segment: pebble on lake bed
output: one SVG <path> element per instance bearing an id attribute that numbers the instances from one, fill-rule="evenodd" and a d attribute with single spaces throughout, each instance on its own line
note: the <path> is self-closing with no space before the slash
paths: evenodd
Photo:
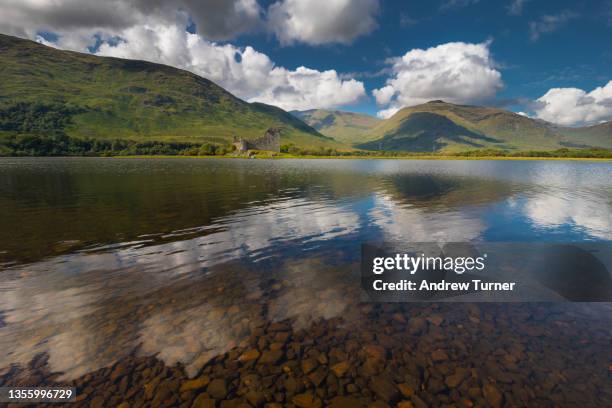
<path id="1" fill-rule="evenodd" d="M 185 287 L 183 291 L 164 294 L 152 309 L 144 303 L 138 313 L 149 314 L 145 326 L 148 337 L 142 345 L 106 366 L 66 379 L 52 369 L 54 361 L 42 352 L 28 363 L 0 369 L 0 382 L 5 386 L 63 385 L 77 387 L 77 399 L 70 407 L 108 406 L 197 408 L 202 407 L 395 407 L 462 406 L 467 407 L 572 406 L 595 407 L 612 406 L 609 351 L 612 327 L 602 313 L 582 312 L 581 305 L 498 304 L 360 304 L 356 295 L 341 308 L 316 308 L 331 295 L 326 286 L 351 295 L 352 288 L 341 275 L 337 282 L 310 280 L 306 269 L 288 270 L 281 286 L 269 292 L 263 287 L 250 299 L 240 291 L 253 286 L 226 274 L 223 292 L 203 287 Z M 117 340 L 132 333 L 127 316 L 112 328 Z M 120 353 L 106 343 L 100 343 L 99 352 Z M 317 290 L 302 291 L 306 280 Z M 205 295 L 208 303 L 203 307 L 198 297 Z M 152 353 L 155 345 L 162 348 L 163 353 Z M 124 311 L 108 312 L 115 317 Z M 301 315 L 310 310 L 314 315 Z"/>

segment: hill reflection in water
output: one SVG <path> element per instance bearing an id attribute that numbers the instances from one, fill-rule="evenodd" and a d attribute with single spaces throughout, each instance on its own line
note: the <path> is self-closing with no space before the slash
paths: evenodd
<path id="1" fill-rule="evenodd" d="M 609 305 L 368 305 L 359 303 L 359 246 L 361 242 L 390 240 L 421 241 L 570 241 L 609 239 L 612 223 L 610 201 L 612 167 L 608 164 L 559 162 L 291 161 L 25 159 L 0 161 L 0 222 L 0 258 L 5 263 L 0 278 L 0 365 L 6 381 L 38 377 L 40 381 L 74 381 L 81 387 L 94 372 L 104 384 L 113 364 L 125 364 L 125 370 L 142 370 L 133 358 L 156 358 L 166 367 L 183 366 L 185 379 L 235 365 L 240 354 L 252 349 L 282 353 L 272 364 L 301 360 L 315 348 L 328 351 L 329 367 L 340 351 L 355 369 L 354 381 L 358 386 L 367 357 L 359 350 L 372 344 L 387 350 L 389 362 L 412 373 L 409 363 L 392 360 L 406 352 L 418 365 L 418 379 L 425 401 L 432 381 L 450 373 L 429 368 L 430 354 L 442 348 L 450 355 L 447 370 L 472 366 L 471 385 L 484 386 L 479 376 L 497 379 L 498 387 L 516 401 L 525 401 L 511 388 L 541 377 L 547 367 L 565 373 L 563 383 L 570 391 L 603 388 L 593 394 L 594 401 L 605 401 L 611 394 L 603 384 L 607 371 L 605 353 L 611 337 Z M 42 355 L 49 378 L 29 368 Z M 475 360 L 470 353 L 490 353 L 490 358 Z M 384 366 L 365 367 L 377 375 L 385 372 Z M 24 371 L 9 371 L 10 364 L 18 364 Z M 492 369 L 503 360 L 512 367 Z"/>

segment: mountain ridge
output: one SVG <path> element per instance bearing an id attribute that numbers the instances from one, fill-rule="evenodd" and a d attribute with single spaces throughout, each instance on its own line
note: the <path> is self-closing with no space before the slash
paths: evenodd
<path id="1" fill-rule="evenodd" d="M 577 128 L 562 128 L 541 120 L 532 118 L 499 108 L 480 106 L 452 104 L 437 99 L 426 103 L 401 109 L 388 119 L 378 121 L 368 129 L 343 136 L 342 141 L 357 148 L 372 150 L 385 150 L 427 152 L 453 152 L 478 149 L 490 149 L 514 151 L 537 150 L 554 150 L 562 148 L 612 148 L 612 122 L 589 127 Z M 328 136 L 335 137 L 328 124 L 320 125 L 308 113 L 314 111 L 304 111 L 301 115 L 306 122 Z M 335 117 L 347 112 L 338 111 L 323 111 Z M 345 130 L 335 128 L 334 132 L 341 133 Z"/>
<path id="2" fill-rule="evenodd" d="M 612 122 L 581 128 L 565 128 L 498 108 L 453 104 L 438 100 L 402 109 L 386 120 L 360 113 L 320 109 L 287 112 L 272 105 L 245 102 L 209 80 L 188 71 L 156 63 L 99 56 L 55 49 L 32 41 L 0 34 L 0 76 L 3 80 L 0 90 L 0 153 L 7 150 L 2 141 L 31 135 L 43 137 L 54 136 L 44 143 L 68 143 L 65 138 L 86 139 L 89 144 L 104 141 L 108 146 L 114 139 L 150 143 L 156 142 L 182 144 L 180 148 L 209 144 L 228 146 L 236 136 L 247 140 L 261 137 L 270 127 L 282 128 L 281 144 L 314 152 L 324 149 L 351 150 L 355 149 L 427 152 L 454 152 L 479 149 L 494 149 L 515 152 L 529 150 L 555 150 L 561 148 L 612 148 Z M 27 143 L 40 143 L 36 140 Z"/>
<path id="3" fill-rule="evenodd" d="M 358 113 L 339 110 L 315 109 L 302 111 L 291 111 L 290 113 L 299 118 L 326 136 L 331 137 L 341 142 L 350 144 L 356 139 L 370 131 L 382 120 L 369 115 Z"/>
<path id="4" fill-rule="evenodd" d="M 340 143 L 320 133 L 294 116 L 276 106 L 245 102 L 209 80 L 187 71 L 165 65 L 142 61 L 99 56 L 55 49 L 32 41 L 0 34 L 0 76 L 4 79 L 0 92 L 0 135 L 61 132 L 71 137 L 108 140 L 113 139 L 229 144 L 235 135 L 247 139 L 261 137 L 270 126 L 284 128 L 280 141 L 304 147 L 340 147 Z"/>
<path id="5" fill-rule="evenodd" d="M 573 139 L 577 146 L 585 145 L 608 146 L 610 145 L 612 137 L 612 121 L 609 121 L 594 125 L 582 127 L 563 127 L 553 126 L 556 131 Z"/>
<path id="6" fill-rule="evenodd" d="M 439 146 L 438 150 L 453 151 L 478 148 L 487 149 L 519 150 L 540 149 L 550 150 L 562 147 L 563 136 L 551 131 L 548 127 L 529 118 L 502 109 L 478 106 L 453 104 L 437 100 L 419 105 L 403 108 L 372 130 L 370 135 L 371 141 L 394 137 L 412 138 L 417 137 L 423 132 L 428 133 L 431 140 Z M 424 112 L 442 116 L 471 133 L 462 141 L 457 139 L 459 135 L 447 132 L 436 132 L 429 126 L 413 127 L 407 128 L 402 125 L 409 120 L 412 115 Z"/>

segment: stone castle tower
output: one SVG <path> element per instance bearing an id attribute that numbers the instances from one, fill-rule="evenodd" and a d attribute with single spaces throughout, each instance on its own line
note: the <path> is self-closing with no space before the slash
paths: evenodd
<path id="1" fill-rule="evenodd" d="M 263 136 L 255 140 L 250 140 L 248 141 L 242 138 L 234 137 L 233 144 L 236 148 L 236 152 L 245 152 L 249 150 L 263 150 L 276 152 L 280 152 L 280 142 L 281 128 L 269 128 Z"/>

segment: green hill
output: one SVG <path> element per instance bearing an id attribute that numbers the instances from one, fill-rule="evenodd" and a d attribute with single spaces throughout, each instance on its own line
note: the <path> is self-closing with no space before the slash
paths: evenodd
<path id="1" fill-rule="evenodd" d="M 500 144 L 499 140 L 477 133 L 457 124 L 443 115 L 427 112 L 414 112 L 398 123 L 398 127 L 387 133 L 381 138 L 357 145 L 361 148 L 371 150 L 387 150 L 391 151 L 402 150 L 418 152 L 433 152 L 445 149 L 449 146 L 465 146 L 473 149 L 492 144 Z"/>
<path id="2" fill-rule="evenodd" d="M 41 151 L 56 154 L 86 154 L 93 151 L 134 151 L 138 153 L 178 151 L 206 146 L 205 152 L 229 145 L 235 135 L 248 139 L 260 138 L 269 127 L 281 127 L 281 144 L 316 152 L 323 148 L 345 150 L 353 148 L 427 152 L 440 151 L 448 152 L 490 148 L 514 151 L 533 150 L 553 150 L 565 147 L 595 147 L 612 148 L 612 125 L 608 123 L 584 128 L 562 128 L 500 109 L 484 107 L 458 105 L 436 101 L 403 109 L 385 121 L 366 115 L 340 111 L 316 110 L 288 113 L 276 107 L 259 103 L 247 103 L 210 81 L 187 71 L 149 62 L 102 57 L 54 49 L 31 41 L 0 34 L 0 154 L 36 154 Z"/>
<path id="3" fill-rule="evenodd" d="M 612 122 L 584 128 L 563 128 L 498 108 L 451 104 L 441 101 L 432 101 L 418 106 L 403 108 L 390 118 L 383 120 L 366 115 L 347 112 L 323 110 L 295 111 L 290 112 L 325 135 L 357 148 L 367 150 L 403 151 L 420 152 L 453 152 L 483 149 L 496 149 L 514 152 L 532 150 L 549 151 L 565 148 L 603 148 L 612 149 Z"/>
<path id="4" fill-rule="evenodd" d="M 441 101 L 433 101 L 420 105 L 402 109 L 390 118 L 382 122 L 367 135 L 367 139 L 357 147 L 372 149 L 388 146 L 394 150 L 421 151 L 452 151 L 482 149 L 502 149 L 514 151 L 538 149 L 543 150 L 552 150 L 564 147 L 572 139 L 550 129 L 546 123 L 507 111 L 495 108 L 451 104 Z"/>
<path id="5" fill-rule="evenodd" d="M 361 141 L 364 135 L 368 134 L 375 127 L 382 121 L 378 118 L 368 115 L 349 112 L 318 109 L 303 111 L 292 111 L 291 113 L 311 126 L 324 135 L 344 143 L 351 144 L 357 143 Z"/>
<path id="6" fill-rule="evenodd" d="M 585 145 L 592 146 L 597 146 L 607 148 L 612 148 L 612 121 L 600 124 L 586 127 L 570 128 L 561 127 L 555 128 L 555 131 L 562 134 L 571 139 L 573 143 L 575 143 L 576 147 L 581 147 Z"/>
<path id="7" fill-rule="evenodd" d="M 87 138 L 97 140 L 121 140 L 228 144 L 236 135 L 247 139 L 261 137 L 269 127 L 282 127 L 281 142 L 303 147 L 342 147 L 339 143 L 325 136 L 292 115 L 278 108 L 260 103 L 248 103 L 234 96 L 212 82 L 187 71 L 149 62 L 102 57 L 54 49 L 31 41 L 0 34 L 0 139 L 20 135 L 62 135 L 72 138 Z"/>

